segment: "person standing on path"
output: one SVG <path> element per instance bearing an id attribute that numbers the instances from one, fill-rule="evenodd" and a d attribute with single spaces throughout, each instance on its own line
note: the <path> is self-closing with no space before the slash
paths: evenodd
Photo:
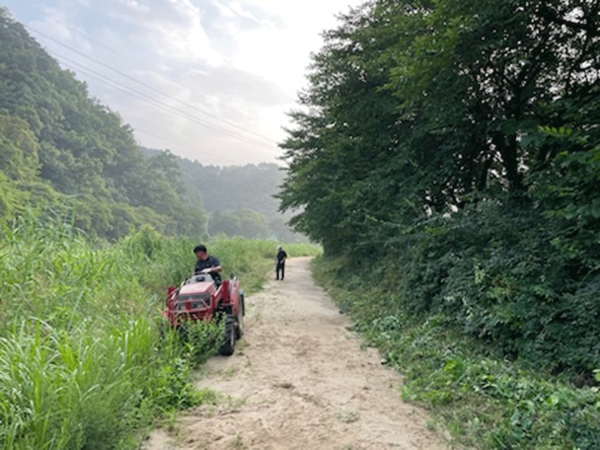
<path id="1" fill-rule="evenodd" d="M 281 246 L 277 246 L 276 267 L 276 280 L 280 280 L 278 279 L 284 280 L 285 270 L 285 262 L 287 257 L 287 253 L 283 250 Z M 280 276 L 280 272 L 281 274 L 281 279 Z"/>

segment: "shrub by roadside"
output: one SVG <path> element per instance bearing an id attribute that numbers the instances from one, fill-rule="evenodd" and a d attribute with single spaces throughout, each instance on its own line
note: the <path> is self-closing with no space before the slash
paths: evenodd
<path id="1" fill-rule="evenodd" d="M 386 363 L 403 373 L 407 377 L 402 393 L 405 399 L 428 407 L 445 428 L 449 430 L 456 444 L 475 448 L 492 449 L 600 449 L 600 396 L 596 387 L 577 388 L 563 378 L 522 368 L 517 362 L 509 362 L 477 340 L 470 338 L 448 326 L 447 321 L 438 315 L 424 316 L 419 319 L 407 315 L 397 294 L 376 282 L 377 277 L 351 273 L 342 259 L 330 260 L 319 258 L 314 263 L 315 278 L 353 319 L 355 330 L 361 333 L 370 344 L 379 348 Z"/>

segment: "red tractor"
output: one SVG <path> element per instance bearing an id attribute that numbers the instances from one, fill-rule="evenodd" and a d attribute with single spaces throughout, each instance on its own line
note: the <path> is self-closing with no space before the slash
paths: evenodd
<path id="1" fill-rule="evenodd" d="M 170 287 L 167 292 L 168 295 L 163 313 L 163 317 L 168 320 L 171 327 L 179 329 L 188 321 L 224 321 L 225 328 L 223 339 L 219 349 L 220 354 L 227 356 L 234 354 L 236 340 L 240 339 L 243 333 L 243 318 L 245 314 L 245 303 L 244 294 L 239 287 L 239 280 L 233 276 L 228 280 L 224 280 L 218 287 L 210 274 L 198 274 L 181 284 L 180 288 Z"/>

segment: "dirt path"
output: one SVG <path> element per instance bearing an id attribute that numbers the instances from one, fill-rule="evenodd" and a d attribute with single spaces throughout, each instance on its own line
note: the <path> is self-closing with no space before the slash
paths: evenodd
<path id="1" fill-rule="evenodd" d="M 209 387 L 229 397 L 216 407 L 203 407 L 189 412 L 180 418 L 178 437 L 172 439 L 163 431 L 156 431 L 145 446 L 145 450 L 240 449 L 275 450 L 443 449 L 447 448 L 426 426 L 427 414 L 401 401 L 398 388 L 403 380 L 394 371 L 381 365 L 377 350 L 361 348 L 361 341 L 348 330 L 348 319 L 340 314 L 330 299 L 311 279 L 308 258 L 288 260 L 286 281 L 270 281 L 262 292 L 248 299 L 245 339 L 231 358 L 211 358 L 196 384 L 201 388 Z"/>

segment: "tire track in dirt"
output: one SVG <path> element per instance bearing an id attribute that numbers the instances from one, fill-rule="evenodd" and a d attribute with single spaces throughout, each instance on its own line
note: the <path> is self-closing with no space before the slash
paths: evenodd
<path id="1" fill-rule="evenodd" d="M 392 370 L 380 364 L 380 357 L 376 349 L 362 349 L 360 339 L 347 329 L 350 324 L 347 317 L 341 315 L 327 294 L 315 285 L 311 277 L 308 258 L 288 259 L 286 281 L 269 281 L 261 293 L 248 298 L 245 335 L 232 357 L 215 357 L 208 362 L 196 383 L 199 388 L 212 388 L 227 397 L 216 406 L 204 406 L 187 412 L 180 417 L 178 438 L 170 438 L 164 431 L 156 430 L 144 446 L 145 450 L 220 450 L 243 449 L 270 450 L 345 450 L 414 449 L 435 450 L 449 448 L 426 427 L 427 415 L 421 410 L 402 401 L 399 394 L 402 378 Z"/>

